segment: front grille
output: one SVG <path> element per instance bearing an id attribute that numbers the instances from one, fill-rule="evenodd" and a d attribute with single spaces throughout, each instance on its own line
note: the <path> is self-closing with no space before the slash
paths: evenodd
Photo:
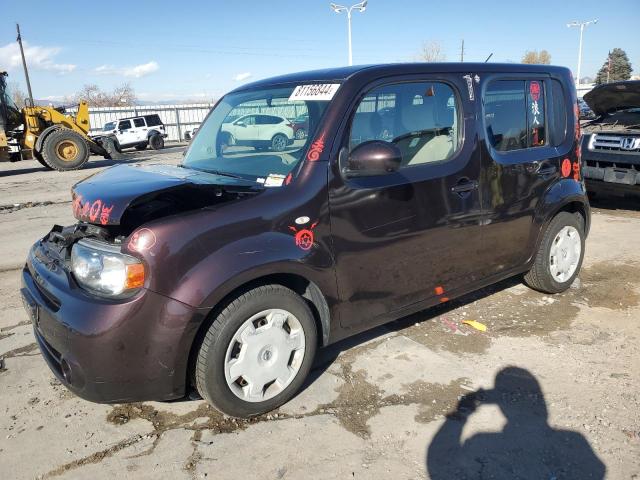
<path id="1" fill-rule="evenodd" d="M 618 153 L 640 153 L 640 136 L 621 135 L 597 133 L 591 135 L 588 146 L 589 150 L 596 151 L 614 151 Z"/>
<path id="2" fill-rule="evenodd" d="M 629 169 L 633 170 L 638 169 L 639 165 L 635 164 L 616 161 L 610 161 L 594 160 L 586 159 L 585 162 L 586 166 L 590 167 L 603 168 L 610 168 Z"/>

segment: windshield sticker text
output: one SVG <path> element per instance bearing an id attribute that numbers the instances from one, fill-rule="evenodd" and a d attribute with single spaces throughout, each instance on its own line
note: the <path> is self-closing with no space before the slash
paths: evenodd
<path id="1" fill-rule="evenodd" d="M 310 84 L 308 85 L 300 85 L 295 87 L 289 98 L 289 101 L 330 101 L 337 91 L 341 84 Z"/>

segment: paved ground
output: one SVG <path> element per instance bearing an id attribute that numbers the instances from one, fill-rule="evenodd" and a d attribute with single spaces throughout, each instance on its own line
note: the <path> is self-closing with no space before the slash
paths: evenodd
<path id="1" fill-rule="evenodd" d="M 94 160 L 89 169 L 68 173 L 45 172 L 35 161 L 0 165 L 0 239 L 3 254 L 0 260 L 0 354 L 6 361 L 0 372 L 0 478 L 165 478 L 322 479 L 371 478 L 415 479 L 490 478 L 598 478 L 605 467 L 608 479 L 640 479 L 640 206 L 622 202 L 596 202 L 583 272 L 573 288 L 561 295 L 547 296 L 529 290 L 514 279 L 454 302 L 451 306 L 427 311 L 323 350 L 307 388 L 279 411 L 248 422 L 225 418 L 199 400 L 110 406 L 91 404 L 71 395 L 54 379 L 39 354 L 18 295 L 19 272 L 29 245 L 55 223 L 72 223 L 68 189 L 75 182 L 109 163 Z M 173 147 L 152 158 L 175 163 L 180 160 L 181 147 Z M 483 333 L 460 323 L 467 318 L 483 322 L 489 329 Z M 132 160 L 152 160 L 151 152 L 132 153 Z M 454 461 L 462 470 L 450 471 Z M 551 467 L 541 468 L 541 458 Z"/>

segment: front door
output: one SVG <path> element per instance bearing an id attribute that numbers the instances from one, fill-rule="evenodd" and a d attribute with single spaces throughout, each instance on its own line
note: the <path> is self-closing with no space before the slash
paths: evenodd
<path id="1" fill-rule="evenodd" d="M 136 142 L 136 137 L 131 120 L 122 120 L 118 122 L 116 134 L 117 139 L 120 145 L 130 145 Z"/>
<path id="2" fill-rule="evenodd" d="M 448 294 L 466 283 L 473 282 L 480 267 L 476 257 L 481 248 L 481 212 L 478 185 L 480 178 L 480 155 L 476 148 L 474 100 L 467 95 L 467 85 L 461 76 L 447 78 L 423 76 L 409 80 L 402 78 L 371 86 L 351 114 L 342 145 L 342 156 L 358 145 L 369 140 L 382 140 L 394 143 L 402 153 L 402 166 L 400 171 L 380 176 L 344 179 L 339 173 L 336 158 L 332 167 L 333 177 L 330 182 L 330 203 L 332 232 L 339 290 L 342 303 L 340 318 L 343 326 L 356 329 L 383 322 L 390 313 L 423 302 L 446 301 Z"/>

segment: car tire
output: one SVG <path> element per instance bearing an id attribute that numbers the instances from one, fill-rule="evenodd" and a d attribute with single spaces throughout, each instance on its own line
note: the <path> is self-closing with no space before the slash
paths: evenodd
<path id="1" fill-rule="evenodd" d="M 301 128 L 297 130 L 295 134 L 295 138 L 299 140 L 307 138 L 306 137 L 306 132 L 304 128 Z"/>
<path id="2" fill-rule="evenodd" d="M 532 267 L 524 276 L 525 284 L 534 289 L 546 293 L 560 293 L 569 288 L 579 273 L 584 256 L 585 234 L 584 218 L 580 215 L 567 212 L 559 212 L 551 221 L 545 231 Z"/>
<path id="3" fill-rule="evenodd" d="M 52 168 L 59 171 L 65 171 L 79 169 L 88 161 L 90 152 L 89 147 L 84 137 L 78 133 L 68 128 L 61 128 L 47 135 L 43 143 L 42 150 L 43 160 Z"/>
<path id="4" fill-rule="evenodd" d="M 149 146 L 154 150 L 159 150 L 163 148 L 164 148 L 164 141 L 163 137 L 159 134 L 154 134 L 149 137 L 148 142 Z"/>
<path id="5" fill-rule="evenodd" d="M 317 345 L 317 332 L 313 315 L 305 300 L 293 291 L 281 285 L 273 284 L 258 287 L 248 291 L 229 302 L 215 317 L 204 337 L 197 356 L 195 367 L 196 387 L 202 397 L 218 410 L 230 416 L 245 418 L 255 416 L 279 407 L 291 398 L 301 387 L 311 368 Z"/>
<path id="6" fill-rule="evenodd" d="M 141 151 L 146 150 L 148 145 L 148 143 L 147 142 L 143 142 L 145 143 L 137 144 L 135 147 L 136 150 Z"/>
<path id="7" fill-rule="evenodd" d="M 271 145 L 271 149 L 274 151 L 280 152 L 285 150 L 287 146 L 288 142 L 288 138 L 283 134 L 277 134 L 272 138 Z"/>

